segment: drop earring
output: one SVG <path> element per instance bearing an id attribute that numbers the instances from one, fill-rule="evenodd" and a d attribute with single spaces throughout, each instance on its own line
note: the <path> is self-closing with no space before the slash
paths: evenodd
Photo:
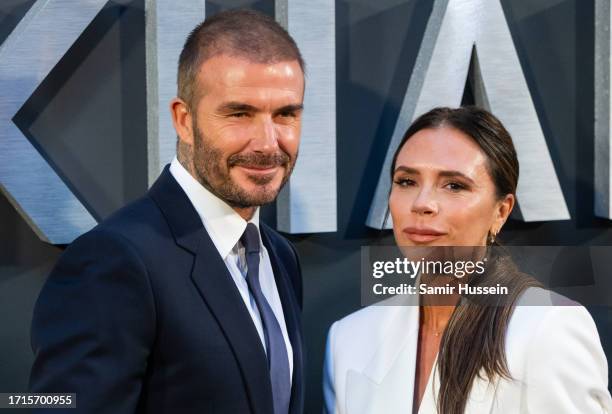
<path id="1" fill-rule="evenodd" d="M 487 237 L 487 241 L 489 245 L 493 245 L 495 242 L 495 241 L 497 234 L 496 232 L 489 231 Z"/>

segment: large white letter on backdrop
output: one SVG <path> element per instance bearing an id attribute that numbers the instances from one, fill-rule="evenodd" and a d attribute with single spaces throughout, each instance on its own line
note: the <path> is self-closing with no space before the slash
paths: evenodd
<path id="1" fill-rule="evenodd" d="M 387 216 L 387 202 L 390 189 L 388 174 L 393 154 L 410 123 L 421 114 L 437 106 L 460 106 L 468 73 L 471 78 L 477 104 L 487 108 L 502 121 L 512 136 L 517 150 L 521 171 L 517 192 L 520 219 L 531 222 L 569 219 L 569 213 L 563 195 L 529 91 L 502 7 L 499 0 L 436 0 L 425 33 L 410 80 L 385 160 L 366 225 L 375 228 L 391 228 L 391 223 Z"/>

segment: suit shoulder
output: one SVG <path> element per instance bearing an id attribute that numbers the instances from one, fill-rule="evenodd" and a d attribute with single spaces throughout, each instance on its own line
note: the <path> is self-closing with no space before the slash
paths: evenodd
<path id="1" fill-rule="evenodd" d="M 593 318 L 585 307 L 565 297 L 554 292 L 539 288 L 528 288 L 517 302 L 509 323 L 506 338 L 507 355 L 513 354 L 517 356 L 531 354 L 552 355 L 556 353 L 564 353 L 563 349 L 578 342 L 583 344 L 590 348 L 601 348 L 601 342 Z M 581 347 L 575 345 L 576 349 Z"/>
<path id="2" fill-rule="evenodd" d="M 572 315 L 579 318 L 584 318 L 591 319 L 590 315 L 586 309 L 578 303 L 566 297 L 552 291 L 537 287 L 533 287 L 525 290 L 521 296 L 517 300 L 510 322 L 509 328 L 521 326 L 517 331 L 523 330 L 527 333 L 532 334 L 536 333 L 539 326 L 545 322 L 549 323 L 556 320 L 564 315 Z M 510 331 L 514 333 L 515 329 Z"/>
<path id="3" fill-rule="evenodd" d="M 107 266 L 120 263 L 125 268 L 134 266 L 141 271 L 145 271 L 144 263 L 140 254 L 135 246 L 130 240 L 120 233 L 104 226 L 97 226 L 80 236 L 71 243 L 63 253 L 54 267 L 51 276 L 70 270 L 69 273 L 82 274 L 78 269 L 83 269 L 100 264 Z"/>
<path id="4" fill-rule="evenodd" d="M 98 225 L 98 227 L 113 231 L 127 235 L 131 231 L 135 229 L 143 230 L 143 228 L 150 227 L 165 221 L 163 214 L 154 201 L 147 195 L 145 195 L 134 201 L 129 203 L 116 211 Z"/>
<path id="5" fill-rule="evenodd" d="M 126 205 L 113 213 L 88 232 L 83 235 L 87 238 L 123 239 L 124 242 L 128 242 L 140 251 L 146 252 L 142 247 L 148 245 L 160 236 L 169 234 L 170 230 L 164 216 L 153 200 L 147 195 L 142 197 Z"/>
<path id="6" fill-rule="evenodd" d="M 520 379 L 532 389 L 537 391 L 527 394 L 526 403 L 530 412 L 602 412 L 602 406 L 612 408 L 612 403 L 608 389 L 608 365 L 593 318 L 586 308 L 560 295 L 543 289 L 525 292 L 515 309 L 508 328 L 506 354 L 509 360 L 509 367 L 513 377 Z M 576 397 L 571 399 L 562 399 L 557 396 L 570 394 Z"/>

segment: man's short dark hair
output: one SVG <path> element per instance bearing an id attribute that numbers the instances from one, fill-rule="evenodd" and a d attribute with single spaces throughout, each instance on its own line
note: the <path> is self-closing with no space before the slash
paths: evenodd
<path id="1" fill-rule="evenodd" d="M 266 15 L 256 11 L 240 9 L 222 12 L 204 21 L 193 30 L 188 37 L 179 58 L 178 75 L 178 96 L 187 103 L 190 108 L 194 109 L 199 97 L 196 93 L 197 75 L 202 64 L 207 60 L 215 56 L 223 54 L 231 56 L 244 58 L 255 63 L 274 63 L 285 61 L 297 60 L 304 74 L 305 65 L 298 48 L 294 40 L 281 25 Z"/>

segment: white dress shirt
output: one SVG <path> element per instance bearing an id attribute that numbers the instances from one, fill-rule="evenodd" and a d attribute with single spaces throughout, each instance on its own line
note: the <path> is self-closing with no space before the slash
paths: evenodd
<path id="1" fill-rule="evenodd" d="M 255 300 L 251 294 L 246 280 L 247 266 L 244 248 L 239 240 L 244 232 L 248 222 L 244 219 L 226 203 L 201 185 L 179 162 L 175 156 L 170 166 L 170 172 L 184 191 L 200 217 L 204 226 L 225 264 L 248 310 L 259 335 L 262 344 L 265 350 L 265 340 L 262 322 Z M 287 350 L 290 373 L 291 379 L 293 371 L 293 351 L 288 335 L 281 301 L 279 296 L 269 255 L 266 248 L 263 244 L 260 233 L 260 253 L 259 276 L 262 291 L 280 325 Z M 259 231 L 259 207 L 249 222 L 256 225 Z"/>

